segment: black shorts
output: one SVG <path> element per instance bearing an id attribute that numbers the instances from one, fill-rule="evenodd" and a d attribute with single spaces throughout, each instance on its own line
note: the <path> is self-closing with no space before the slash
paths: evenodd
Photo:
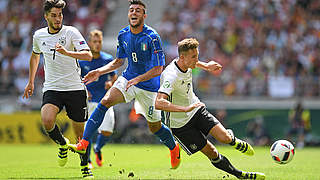
<path id="1" fill-rule="evenodd" d="M 201 107 L 190 120 L 187 124 L 180 128 L 171 128 L 173 134 L 175 138 L 188 155 L 194 154 L 195 153 L 203 148 L 207 143 L 207 136 L 212 128 L 216 125 L 220 123 L 205 107 Z"/>
<path id="2" fill-rule="evenodd" d="M 52 104 L 58 107 L 60 112 L 63 108 L 65 106 L 67 114 L 68 117 L 74 121 L 79 122 L 83 122 L 87 121 L 88 117 L 87 96 L 87 94 L 85 90 L 65 91 L 59 91 L 47 90 L 43 95 L 43 100 L 42 107 L 46 104 Z"/>

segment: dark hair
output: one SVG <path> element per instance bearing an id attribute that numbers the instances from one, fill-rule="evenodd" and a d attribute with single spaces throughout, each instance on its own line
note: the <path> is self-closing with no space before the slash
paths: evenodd
<path id="1" fill-rule="evenodd" d="M 66 3 L 64 0 L 45 0 L 43 7 L 44 11 L 46 14 L 53 8 L 61 8 L 63 9 L 65 7 Z"/>
<path id="2" fill-rule="evenodd" d="M 144 12 L 146 15 L 146 4 L 141 0 L 130 0 L 129 2 L 129 6 L 132 5 L 139 4 L 137 5 L 142 5 L 143 7 Z"/>
<path id="3" fill-rule="evenodd" d="M 183 40 L 179 42 L 178 43 L 178 51 L 179 55 L 184 52 L 186 52 L 190 49 L 194 49 L 198 48 L 199 44 L 199 42 L 194 38 L 188 38 Z"/>

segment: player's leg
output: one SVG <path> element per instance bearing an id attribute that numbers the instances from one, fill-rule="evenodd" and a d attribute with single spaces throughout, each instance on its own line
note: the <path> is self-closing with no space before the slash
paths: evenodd
<path id="1" fill-rule="evenodd" d="M 68 117 L 72 120 L 72 126 L 76 137 L 78 138 L 82 138 L 85 122 L 87 120 L 88 116 L 87 98 L 87 94 L 85 90 L 81 90 L 77 91 L 70 91 L 65 93 L 64 101 Z M 81 154 L 79 154 L 80 158 L 80 163 L 82 176 L 85 178 L 93 178 L 93 175 L 90 168 L 88 166 L 88 151 L 83 150 L 85 151 Z M 70 149 L 70 144 L 69 147 Z"/>
<path id="2" fill-rule="evenodd" d="M 110 107 L 106 113 L 103 121 L 101 125 L 98 129 L 99 134 L 98 134 L 95 146 L 94 145 L 94 149 L 96 160 L 96 162 L 98 166 L 102 166 L 103 164 L 103 158 L 101 150 L 104 145 L 111 139 L 111 136 L 113 132 L 115 122 L 115 118 L 114 111 L 113 107 Z"/>
<path id="3" fill-rule="evenodd" d="M 89 153 L 88 148 L 83 154 L 79 154 L 80 160 L 80 164 L 82 176 L 85 178 L 89 178 L 93 177 L 93 174 L 90 168 L 89 167 Z M 83 138 L 82 137 L 84 130 L 84 122 L 77 122 L 73 121 L 72 124 L 74 131 L 76 137 L 81 138 Z M 91 147 L 86 147 L 89 148 Z"/>
<path id="4" fill-rule="evenodd" d="M 63 136 L 60 130 L 56 124 L 56 117 L 58 113 L 59 113 L 63 106 L 62 107 L 60 99 L 60 95 L 58 92 L 52 91 L 46 91 L 43 96 L 43 102 L 41 110 L 41 118 L 43 126 L 51 139 L 59 145 L 58 158 L 58 162 L 59 166 L 63 166 L 67 163 L 68 147 L 69 140 Z"/>
<path id="5" fill-rule="evenodd" d="M 235 176 L 240 179 L 257 179 L 261 180 L 265 179 L 265 175 L 263 173 L 255 172 L 244 172 L 235 168 L 227 158 L 219 153 L 217 149 L 208 141 L 207 140 L 207 144 L 201 150 L 202 153 L 208 157 L 212 164 L 213 165 L 217 168 Z"/>
<path id="6" fill-rule="evenodd" d="M 83 137 L 79 142 L 78 144 L 74 145 L 70 145 L 71 149 L 79 153 L 83 152 L 87 147 L 89 143 L 89 140 L 102 123 L 105 116 L 105 114 L 110 107 L 117 104 L 124 102 L 128 102 L 132 100 L 134 96 L 130 87 L 128 91 L 126 91 L 126 85 L 128 81 L 123 77 L 120 76 L 102 99 L 95 110 L 94 110 L 85 126 L 85 130 L 83 136 Z"/>
<path id="7" fill-rule="evenodd" d="M 147 91 L 137 88 L 135 88 L 136 93 L 135 106 L 136 112 L 142 114 L 147 120 L 148 126 L 150 131 L 154 134 L 159 137 L 162 142 L 169 148 L 171 156 L 171 163 L 172 169 L 176 169 L 179 165 L 181 160 L 180 157 L 180 149 L 179 145 L 175 142 L 174 138 L 170 130 L 166 125 L 161 122 L 161 111 L 155 109 L 154 106 L 155 101 L 154 100 L 156 97 L 156 93 Z"/>
<path id="8" fill-rule="evenodd" d="M 254 150 L 250 144 L 242 140 L 235 137 L 231 129 L 227 130 L 226 130 L 221 123 L 219 123 L 210 130 L 210 134 L 220 142 L 225 144 L 229 144 L 239 151 L 245 154 L 250 156 L 254 155 Z"/>

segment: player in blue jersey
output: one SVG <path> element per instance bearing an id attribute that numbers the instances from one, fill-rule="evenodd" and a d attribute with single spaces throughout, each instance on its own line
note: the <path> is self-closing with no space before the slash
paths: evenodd
<path id="1" fill-rule="evenodd" d="M 93 55 L 93 58 L 91 62 L 85 61 L 79 61 L 81 69 L 81 76 L 83 77 L 90 71 L 98 68 L 110 63 L 113 59 L 112 55 L 106 53 L 101 51 L 102 47 L 103 39 L 103 33 L 99 30 L 94 30 L 90 32 L 88 44 Z M 108 89 L 110 89 L 114 82 L 116 81 L 117 77 L 116 71 L 114 71 L 100 76 L 98 80 L 87 85 L 86 84 L 89 95 L 89 100 L 88 107 L 89 115 L 91 115 L 94 110 L 97 106 L 100 101 L 104 96 Z M 94 149 L 96 160 L 97 166 L 102 166 L 103 162 L 102 158 L 101 149 L 110 139 L 110 137 L 113 132 L 115 119 L 113 107 L 108 109 L 108 110 L 104 118 L 102 123 L 98 129 L 98 134 L 96 142 Z M 89 165 L 91 168 L 93 167 L 91 162 L 90 155 L 91 147 L 88 148 L 89 154 Z"/>
<path id="2" fill-rule="evenodd" d="M 128 61 L 128 66 L 121 76 L 116 81 L 111 89 L 106 93 L 89 119 L 86 125 L 82 140 L 78 144 L 71 146 L 71 149 L 79 153 L 84 153 L 91 137 L 100 125 L 107 110 L 114 105 L 125 102 L 129 102 L 135 98 L 135 108 L 137 112 L 143 115 L 147 120 L 150 131 L 160 138 L 161 141 L 170 149 L 171 155 L 171 167 L 174 169 L 178 167 L 180 163 L 180 150 L 179 146 L 175 141 L 169 128 L 161 123 L 161 111 L 154 109 L 155 100 L 160 84 L 160 75 L 165 64 L 165 56 L 161 46 L 161 42 L 160 37 L 156 31 L 150 27 L 144 24 L 144 19 L 147 17 L 145 4 L 139 0 L 131 0 L 128 13 L 129 26 L 124 28 L 119 32 L 118 37 L 117 58 L 107 65 L 98 69 L 91 71 L 85 76 L 84 80 L 87 84 L 92 82 L 97 79 L 100 75 L 113 71 L 121 66 L 126 58 Z"/>

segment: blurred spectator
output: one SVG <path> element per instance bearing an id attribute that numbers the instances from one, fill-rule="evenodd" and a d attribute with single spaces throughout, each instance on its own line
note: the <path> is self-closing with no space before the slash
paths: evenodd
<path id="1" fill-rule="evenodd" d="M 251 121 L 248 123 L 246 131 L 249 142 L 253 142 L 251 143 L 257 146 L 265 146 L 270 144 L 270 138 L 268 133 L 264 125 L 264 120 L 263 116 L 259 115 L 252 121 Z"/>
<path id="2" fill-rule="evenodd" d="M 287 137 L 290 141 L 295 142 L 292 138 L 293 136 L 297 136 L 296 142 L 297 142 L 296 146 L 298 147 L 296 148 L 303 148 L 305 145 L 305 136 L 310 133 L 311 129 L 311 119 L 310 111 L 303 108 L 301 101 L 300 103 L 299 101 L 293 110 L 292 108 L 289 112 L 288 118 L 290 125 L 290 127 Z"/>
<path id="3" fill-rule="evenodd" d="M 202 71 L 198 77 L 201 81 L 195 80 L 200 87 L 199 91 L 205 95 L 221 96 L 222 95 L 213 93 L 215 88 L 223 89 L 223 96 L 268 96 L 273 97 L 268 90 L 273 84 L 269 83 L 268 77 L 283 77 L 293 80 L 286 92 L 275 92 L 277 98 L 290 98 L 296 96 L 308 97 L 319 96 L 319 72 L 320 24 L 320 2 L 316 0 L 286 0 L 280 1 L 264 0 L 240 0 L 236 1 L 228 0 L 169 0 L 168 6 L 156 28 L 161 35 L 168 60 L 177 55 L 175 49 L 176 42 L 187 37 L 196 37 L 201 42 L 200 51 L 200 59 L 204 60 L 214 58 L 219 59 L 224 68 L 220 76 L 213 78 L 220 80 L 215 81 L 207 77 L 207 73 Z"/>

